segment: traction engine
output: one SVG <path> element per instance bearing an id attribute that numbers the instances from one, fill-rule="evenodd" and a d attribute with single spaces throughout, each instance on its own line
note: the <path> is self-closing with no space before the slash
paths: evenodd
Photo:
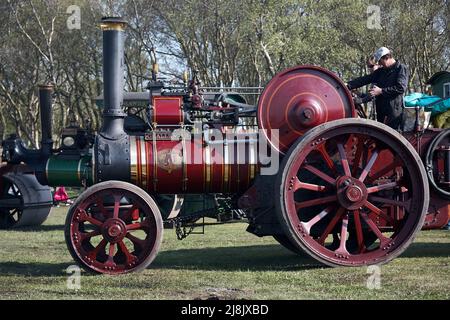
<path id="1" fill-rule="evenodd" d="M 119 18 L 103 18 L 101 24 L 103 35 L 103 125 L 98 135 L 74 125 L 64 129 L 60 148 L 54 150 L 51 131 L 51 86 L 40 87 L 42 145 L 40 150 L 28 150 L 20 138 L 12 136 L 2 142 L 5 165 L 1 167 L 0 200 L 1 228 L 10 228 L 41 224 L 49 213 L 52 201 L 50 188 L 61 185 L 86 188 L 70 208 L 65 222 L 65 239 L 72 257 L 86 270 L 97 273 L 120 274 L 144 269 L 154 260 L 161 244 L 164 224 L 174 226 L 180 240 L 195 228 L 208 222 L 199 223 L 200 219 L 215 218 L 219 222 L 248 221 L 248 231 L 258 236 L 270 236 L 295 253 L 304 252 L 328 266 L 356 266 L 385 263 L 398 256 L 407 248 L 421 228 L 438 228 L 448 223 L 450 191 L 450 144 L 448 131 L 416 127 L 414 131 L 400 133 L 380 123 L 358 117 L 358 108 L 345 84 L 332 72 L 318 66 L 298 66 L 279 73 L 265 87 L 256 106 L 249 105 L 242 95 L 231 93 L 203 95 L 196 75 L 185 86 L 169 87 L 154 79 L 150 84 L 143 114 L 124 112 L 126 99 L 138 93 L 124 93 L 124 48 L 123 35 L 126 23 Z"/>

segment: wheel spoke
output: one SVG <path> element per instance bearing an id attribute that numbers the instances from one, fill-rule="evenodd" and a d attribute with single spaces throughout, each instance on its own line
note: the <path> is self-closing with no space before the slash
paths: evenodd
<path id="1" fill-rule="evenodd" d="M 135 223 L 134 223 L 126 225 L 127 230 L 129 231 L 138 230 L 144 230 L 148 228 L 148 223 L 147 219 L 141 222 Z"/>
<path id="2" fill-rule="evenodd" d="M 88 215 L 86 215 L 84 221 L 90 222 L 92 224 L 99 227 L 102 225 L 102 222 Z"/>
<path id="3" fill-rule="evenodd" d="M 348 232 L 348 214 L 345 214 L 342 220 L 341 230 L 340 237 L 340 243 L 339 247 L 335 252 L 339 254 L 347 255 L 349 254 L 346 248 L 346 244 Z"/>
<path id="4" fill-rule="evenodd" d="M 81 222 L 86 222 L 86 221 L 98 227 L 101 227 L 103 223 L 100 221 L 94 218 L 89 215 L 83 210 L 80 209 L 81 212 L 79 220 Z"/>
<path id="5" fill-rule="evenodd" d="M 322 192 L 326 190 L 327 189 L 325 186 L 301 182 L 296 176 L 292 184 L 291 182 L 290 188 L 292 188 L 293 192 L 295 192 L 301 189 L 313 191 Z"/>
<path id="6" fill-rule="evenodd" d="M 383 218 L 386 221 L 392 224 L 393 223 L 393 219 L 387 215 L 379 208 L 372 204 L 371 202 L 367 201 L 366 201 L 364 205 L 367 208 L 371 211 Z"/>
<path id="7" fill-rule="evenodd" d="M 303 169 L 307 170 L 315 175 L 319 177 L 323 180 L 327 182 L 332 185 L 335 185 L 336 181 L 336 180 L 325 173 L 314 167 L 310 165 L 306 165 L 302 167 L 304 168 Z"/>
<path id="8" fill-rule="evenodd" d="M 377 202 L 384 204 L 397 206 L 402 207 L 403 207 L 408 211 L 410 211 L 410 205 L 411 201 L 409 200 L 405 201 L 390 199 L 381 197 L 373 196 L 369 196 L 370 201 Z"/>
<path id="9" fill-rule="evenodd" d="M 358 253 L 362 253 L 364 249 L 364 243 L 363 232 L 360 217 L 359 210 L 354 210 L 353 212 L 354 218 L 354 222 L 356 233 L 358 248 Z"/>
<path id="10" fill-rule="evenodd" d="M 341 164 L 343 168 L 344 172 L 346 176 L 351 176 L 351 173 L 345 149 L 342 143 L 338 143 L 337 145 L 339 153 Z"/>
<path id="11" fill-rule="evenodd" d="M 326 188 L 325 186 L 312 184 L 306 183 L 302 183 L 302 181 L 299 189 L 303 189 L 313 191 L 322 192 L 326 190 Z"/>
<path id="12" fill-rule="evenodd" d="M 108 260 L 109 262 L 113 262 L 113 259 L 115 254 L 116 244 L 114 243 L 110 243 L 108 255 Z"/>
<path id="13" fill-rule="evenodd" d="M 302 223 L 303 226 L 309 235 L 310 231 L 310 230 L 312 226 L 313 226 L 326 216 L 332 211 L 333 207 L 334 206 L 329 206 L 311 219 L 307 222 L 302 222 Z"/>
<path id="14" fill-rule="evenodd" d="M 296 210 L 298 210 L 302 208 L 305 208 L 314 206 L 322 204 L 326 204 L 328 203 L 337 201 L 337 197 L 336 195 L 333 195 L 325 197 L 310 200 L 299 202 L 296 201 L 295 204 Z"/>
<path id="15" fill-rule="evenodd" d="M 126 225 L 127 230 L 129 231 L 138 230 L 142 228 L 142 224 L 140 222 L 138 223 L 134 223 Z"/>
<path id="16" fill-rule="evenodd" d="M 118 242 L 118 245 L 120 249 L 124 254 L 126 258 L 127 264 L 133 263 L 134 262 L 138 260 L 138 258 L 132 254 L 131 254 L 123 241 L 124 240 L 122 240 Z"/>
<path id="17" fill-rule="evenodd" d="M 100 213 L 104 215 L 105 217 L 106 215 L 107 217 L 108 213 L 103 204 L 103 199 L 100 195 L 98 198 L 97 196 L 96 203 L 97 207 L 100 211 Z"/>
<path id="18" fill-rule="evenodd" d="M 363 170 L 359 178 L 359 181 L 364 182 L 368 174 L 378 158 L 379 152 L 378 150 L 374 150 L 366 166 Z"/>
<path id="19" fill-rule="evenodd" d="M 316 150 L 319 151 L 327 166 L 332 170 L 333 174 L 337 175 L 337 170 L 334 162 L 329 155 L 325 148 L 325 144 L 324 143 L 319 146 L 318 146 Z"/>
<path id="20" fill-rule="evenodd" d="M 120 195 L 114 195 L 114 205 L 113 218 L 118 218 L 119 212 L 120 203 L 121 197 Z"/>
<path id="21" fill-rule="evenodd" d="M 89 239 L 96 236 L 98 236 L 102 233 L 98 230 L 93 230 L 95 231 L 87 232 L 82 232 L 80 233 L 81 241 L 83 241 L 87 239 Z"/>
<path id="22" fill-rule="evenodd" d="M 336 225 L 339 220 L 344 212 L 345 209 L 341 207 L 337 210 L 337 211 L 335 215 L 330 222 L 319 239 L 316 241 L 318 242 L 323 245 L 324 245 L 325 240 Z"/>
<path id="23" fill-rule="evenodd" d="M 355 156 L 353 161 L 352 172 L 352 176 L 355 176 L 359 167 L 363 153 L 364 149 L 364 141 L 362 136 L 360 135 L 357 136 L 358 140 L 358 143 L 357 148 L 355 152 Z"/>
<path id="24" fill-rule="evenodd" d="M 98 245 L 88 254 L 89 258 L 93 260 L 96 260 L 97 256 L 100 252 L 101 251 L 105 250 L 106 246 L 108 243 L 106 239 L 102 239 Z"/>
<path id="25" fill-rule="evenodd" d="M 392 189 L 398 186 L 398 183 L 396 182 L 389 182 L 391 183 L 387 183 L 367 188 L 367 193 L 369 194 L 381 191 L 381 190 L 385 190 Z"/>
<path id="26" fill-rule="evenodd" d="M 375 224 L 365 213 L 361 212 L 360 214 L 363 219 L 369 227 L 374 233 L 380 241 L 381 246 L 383 246 L 389 242 L 391 241 L 391 239 L 384 236 L 377 226 Z"/>
<path id="27" fill-rule="evenodd" d="M 126 238 L 127 238 L 135 245 L 141 248 L 142 250 L 145 246 L 145 240 L 140 239 L 130 233 L 127 233 Z"/>

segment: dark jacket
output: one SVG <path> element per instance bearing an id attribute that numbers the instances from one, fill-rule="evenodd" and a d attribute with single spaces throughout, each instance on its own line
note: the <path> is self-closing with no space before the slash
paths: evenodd
<path id="1" fill-rule="evenodd" d="M 382 68 L 378 69 L 371 74 L 358 78 L 347 83 L 350 90 L 356 89 L 365 85 L 372 84 L 382 88 L 382 94 L 376 97 L 376 102 L 377 120 L 384 123 L 397 130 L 402 124 L 402 117 L 404 104 L 403 101 L 403 95 L 406 91 L 409 77 L 409 73 L 406 66 L 397 61 L 394 65 L 388 68 Z"/>

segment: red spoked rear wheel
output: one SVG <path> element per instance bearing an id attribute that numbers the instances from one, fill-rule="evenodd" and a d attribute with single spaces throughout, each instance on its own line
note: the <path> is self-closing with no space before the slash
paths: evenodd
<path id="1" fill-rule="evenodd" d="M 280 198 L 277 202 L 277 212 L 281 225 L 291 242 L 318 260 L 330 266 L 356 266 L 385 263 L 396 257 L 406 249 L 422 226 L 428 208 L 429 196 L 428 180 L 421 159 L 410 143 L 397 132 L 384 125 L 373 121 L 361 119 L 344 119 L 323 124 L 310 131 L 297 142 L 283 160 L 277 186 Z"/>
<path id="2" fill-rule="evenodd" d="M 142 270 L 146 268 L 155 258 L 160 246 L 163 229 L 161 215 L 156 203 L 145 191 L 134 185 L 119 181 L 107 181 L 95 185 L 87 189 L 70 208 L 66 221 L 65 232 L 66 243 L 73 258 L 85 269 L 93 273 L 119 274 Z"/>

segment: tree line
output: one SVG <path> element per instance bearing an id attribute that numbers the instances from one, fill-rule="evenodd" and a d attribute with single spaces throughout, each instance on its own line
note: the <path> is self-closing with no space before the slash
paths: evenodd
<path id="1" fill-rule="evenodd" d="M 40 84 L 52 82 L 55 86 L 54 125 L 55 139 L 60 133 L 62 128 L 75 118 L 83 125 L 98 129 L 101 124 L 101 113 L 92 100 L 102 92 L 101 34 L 98 20 L 105 15 L 120 15 L 129 22 L 125 46 L 126 91 L 144 91 L 151 74 L 151 66 L 156 60 L 160 66 L 161 75 L 176 81 L 180 80 L 185 69 L 196 69 L 204 86 L 263 86 L 279 71 L 298 64 L 314 64 L 330 69 L 346 80 L 365 74 L 365 61 L 379 46 L 387 46 L 393 49 L 395 57 L 408 65 L 410 72 L 409 91 L 423 91 L 427 80 L 437 71 L 450 69 L 450 45 L 448 28 L 450 17 L 450 0 L 424 1 L 379 0 L 374 6 L 369 0 L 185 0 L 118 0 L 0 0 L 0 139 L 8 133 L 14 133 L 23 138 L 33 147 L 37 147 L 39 139 L 39 108 L 36 88 Z M 71 28 L 70 23 L 79 19 L 79 28 Z"/>

